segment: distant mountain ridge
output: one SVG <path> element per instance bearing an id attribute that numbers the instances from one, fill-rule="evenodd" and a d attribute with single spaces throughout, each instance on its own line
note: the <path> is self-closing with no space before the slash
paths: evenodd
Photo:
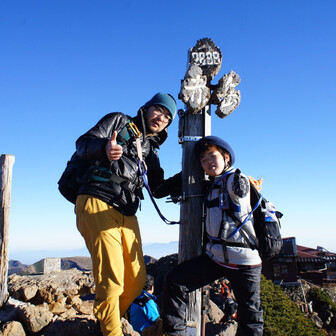
<path id="1" fill-rule="evenodd" d="M 15 260 L 10 260 L 9 262 L 8 275 L 16 274 L 21 275 L 38 274 L 43 273 L 43 258 L 37 262 L 31 265 L 27 265 L 23 264 L 19 261 Z M 87 271 L 92 270 L 92 262 L 90 257 L 71 257 L 67 258 L 61 258 L 61 270 L 67 270 L 75 268 L 81 271 Z"/>
<path id="2" fill-rule="evenodd" d="M 8 275 L 16 274 L 21 275 L 39 274 L 43 273 L 43 258 L 41 260 L 31 265 L 26 265 L 17 260 L 10 260 L 9 263 Z M 69 257 L 67 258 L 61 258 L 61 271 L 69 270 L 75 268 L 81 271 L 92 271 L 92 261 L 90 257 Z M 158 259 L 151 257 L 153 256 L 144 255 L 145 264 L 147 265 L 156 263 Z"/>
<path id="3" fill-rule="evenodd" d="M 46 258 L 57 257 L 61 258 L 61 270 L 68 270 L 72 268 L 75 268 L 83 271 L 92 269 L 92 262 L 86 249 L 79 250 L 73 250 L 73 252 L 79 252 L 83 255 L 71 256 L 62 257 L 62 254 L 69 255 L 70 251 L 64 251 L 60 254 L 60 251 L 48 251 L 44 257 L 41 250 L 40 252 L 42 256 L 40 260 L 30 265 L 29 264 L 25 264 L 18 260 L 10 260 L 9 263 L 8 276 L 15 273 L 21 275 L 37 274 L 43 272 L 43 260 Z M 178 246 L 178 242 L 172 242 L 168 243 L 162 243 L 144 244 L 143 248 L 145 259 L 146 264 L 150 263 L 154 260 L 172 254 L 177 253 Z M 88 256 L 83 256 L 84 253 Z"/>
<path id="4" fill-rule="evenodd" d="M 84 257 L 89 257 L 89 253 L 85 246 L 83 248 L 68 250 L 46 250 L 24 251 L 20 251 L 15 252 L 11 251 L 9 257 L 11 261 L 19 262 L 26 266 L 31 265 L 42 259 L 47 258 L 51 258 L 55 257 L 60 258 L 68 258 L 73 256 Z M 170 254 L 177 253 L 178 249 L 178 241 L 174 241 L 167 243 L 143 243 L 143 253 L 157 259 Z M 15 267 L 13 263 L 11 267 Z"/>

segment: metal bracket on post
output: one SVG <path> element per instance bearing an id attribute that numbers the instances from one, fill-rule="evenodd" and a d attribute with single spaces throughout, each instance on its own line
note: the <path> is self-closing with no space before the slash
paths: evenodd
<path id="1" fill-rule="evenodd" d="M 180 117 L 184 117 L 186 115 L 187 111 L 188 110 L 180 109 L 177 111 L 178 116 Z"/>
<path id="2" fill-rule="evenodd" d="M 179 117 L 178 136 L 178 142 L 179 144 L 183 144 L 184 142 L 197 141 L 203 137 L 201 136 L 185 136 L 185 117 L 188 113 L 188 110 L 180 109 L 177 111 Z"/>
<path id="3" fill-rule="evenodd" d="M 204 194 L 187 195 L 185 194 L 187 193 L 183 192 L 182 195 L 175 197 L 168 197 L 166 203 L 172 203 L 170 202 L 178 203 L 176 202 L 180 203 L 184 201 L 188 198 L 203 197 L 204 197 Z"/>
<path id="4" fill-rule="evenodd" d="M 181 144 L 185 142 L 191 142 L 195 141 L 196 142 L 202 138 L 202 136 L 181 136 L 183 137 L 179 137 L 178 141 L 180 145 Z"/>
<path id="5" fill-rule="evenodd" d="M 181 143 L 179 139 L 183 137 L 184 136 L 185 126 L 185 118 L 184 118 L 186 114 L 186 110 L 180 109 L 179 109 L 177 113 L 178 113 L 179 118 L 178 133 L 178 141 L 180 145 Z"/>

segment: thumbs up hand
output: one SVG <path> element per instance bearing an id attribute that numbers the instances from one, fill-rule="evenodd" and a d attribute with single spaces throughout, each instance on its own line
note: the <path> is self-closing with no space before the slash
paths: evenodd
<path id="1" fill-rule="evenodd" d="M 122 148 L 123 147 L 118 144 L 116 139 L 117 137 L 117 131 L 114 131 L 114 132 L 111 137 L 108 141 L 106 145 L 105 150 L 107 157 L 110 161 L 114 160 L 118 160 L 121 156 L 123 152 Z"/>

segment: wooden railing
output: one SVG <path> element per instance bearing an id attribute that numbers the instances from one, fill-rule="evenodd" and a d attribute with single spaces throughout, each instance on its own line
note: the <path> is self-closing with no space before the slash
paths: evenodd
<path id="1" fill-rule="evenodd" d="M 323 278 L 323 287 L 329 288 L 332 287 L 336 287 L 336 279 L 331 279 Z"/>

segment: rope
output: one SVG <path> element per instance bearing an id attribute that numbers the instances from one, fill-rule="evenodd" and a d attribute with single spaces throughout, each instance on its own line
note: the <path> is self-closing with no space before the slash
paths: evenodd
<path id="1" fill-rule="evenodd" d="M 138 165 L 141 176 L 142 175 L 144 183 L 144 185 L 156 210 L 161 219 L 168 225 L 180 224 L 180 222 L 176 221 L 171 221 L 166 218 L 161 212 L 153 196 L 150 188 L 148 183 L 147 170 L 144 166 L 140 160 L 138 160 Z"/>
<path id="2" fill-rule="evenodd" d="M 240 225 L 226 238 L 228 239 L 230 238 L 238 232 L 246 223 L 251 217 L 253 213 L 258 207 L 261 203 L 262 199 L 262 195 L 252 210 Z"/>

